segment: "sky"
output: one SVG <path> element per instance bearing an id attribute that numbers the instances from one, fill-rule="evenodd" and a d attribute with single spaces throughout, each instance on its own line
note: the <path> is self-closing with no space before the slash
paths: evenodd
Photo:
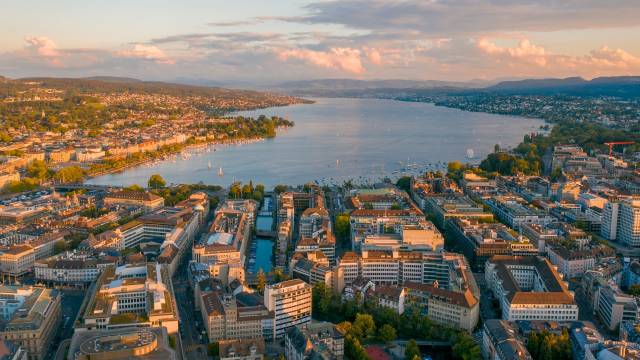
<path id="1" fill-rule="evenodd" d="M 14 78 L 34 76 L 127 76 L 145 80 L 188 81 L 259 84 L 323 78 L 441 80 L 457 81 L 547 77 L 640 75 L 640 1 L 636 0 L 310 0 L 186 0 L 180 1 L 152 0 L 55 0 L 5 1 L 0 25 L 0 75 Z"/>

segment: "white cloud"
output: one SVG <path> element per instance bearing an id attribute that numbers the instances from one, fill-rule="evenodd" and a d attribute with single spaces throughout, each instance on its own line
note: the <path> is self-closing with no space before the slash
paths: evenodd
<path id="1" fill-rule="evenodd" d="M 287 61 L 290 59 L 298 59 L 317 66 L 328 68 L 336 69 L 355 74 L 361 74 L 365 72 L 361 59 L 361 50 L 350 48 L 332 48 L 327 51 L 318 51 L 300 48 L 298 49 L 291 49 L 281 50 L 277 52 L 278 58 L 282 61 Z"/>
<path id="2" fill-rule="evenodd" d="M 135 58 L 147 60 L 152 61 L 159 64 L 175 64 L 175 61 L 167 56 L 165 52 L 157 46 L 138 43 L 133 45 L 133 47 L 129 49 L 120 51 L 115 54 L 120 57 L 129 58 Z"/>

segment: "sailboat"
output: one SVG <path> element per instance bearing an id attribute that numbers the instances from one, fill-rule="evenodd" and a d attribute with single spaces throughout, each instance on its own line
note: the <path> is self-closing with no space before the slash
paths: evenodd
<path id="1" fill-rule="evenodd" d="M 208 163 L 208 169 L 212 169 L 212 165 L 210 161 Z"/>
<path id="2" fill-rule="evenodd" d="M 225 175 L 224 174 L 222 167 L 219 167 L 217 175 L 221 177 Z"/>

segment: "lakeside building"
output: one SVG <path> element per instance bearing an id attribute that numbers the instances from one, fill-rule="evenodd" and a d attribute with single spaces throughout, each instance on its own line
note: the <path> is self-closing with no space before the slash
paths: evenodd
<path id="1" fill-rule="evenodd" d="M 298 240 L 294 252 L 299 253 L 314 252 L 318 251 L 322 252 L 332 265 L 336 263 L 335 254 L 336 240 L 329 223 L 325 222 L 308 237 L 301 234 Z"/>
<path id="2" fill-rule="evenodd" d="M 477 204 L 466 195 L 456 194 L 449 194 L 445 196 L 433 196 L 426 199 L 426 210 L 434 215 L 437 224 L 441 229 L 445 229 L 448 225 L 448 221 L 455 218 L 478 219 L 489 221 L 493 220 L 493 214 L 491 213 L 485 212 L 482 206 Z"/>
<path id="3" fill-rule="evenodd" d="M 105 206 L 119 205 L 130 206 L 137 206 L 143 208 L 145 212 L 152 212 L 164 206 L 164 198 L 147 191 L 121 190 L 109 193 L 102 199 Z"/>
<path id="4" fill-rule="evenodd" d="M 176 333 L 178 329 L 178 321 L 175 301 L 172 291 L 170 274 L 167 268 L 157 263 L 148 263 L 144 265 L 137 265 L 109 266 L 103 270 L 96 282 L 92 292 L 87 295 L 89 299 L 77 328 L 90 330 L 97 329 L 115 329 L 127 327 L 165 327 L 170 334 Z"/>
<path id="5" fill-rule="evenodd" d="M 266 286 L 264 292 L 264 303 L 267 309 L 274 313 L 274 317 L 273 338 L 282 338 L 290 327 L 307 324 L 311 321 L 312 303 L 312 289 L 310 285 L 299 279 L 294 279 Z"/>
<path id="6" fill-rule="evenodd" d="M 526 204 L 519 197 L 509 196 L 496 196 L 486 200 L 487 205 L 492 209 L 497 218 L 512 228 L 519 230 L 523 224 L 537 224 L 545 226 L 559 221 L 556 218 L 532 206 Z"/>
<path id="7" fill-rule="evenodd" d="M 57 255 L 44 259 L 36 261 L 34 267 L 34 276 L 37 281 L 48 283 L 85 286 L 96 280 L 103 269 L 110 265 L 116 265 L 118 259 L 114 257 L 105 256 L 101 254 L 95 254 L 91 252 L 75 251 L 71 252 L 67 251 Z"/>
<path id="8" fill-rule="evenodd" d="M 547 320 L 564 322 L 577 320 L 578 314 L 578 307 L 575 302 L 573 293 L 569 291 L 567 285 L 554 267 L 547 259 L 537 256 L 522 257 L 518 256 L 495 256 L 486 262 L 485 271 L 485 277 L 501 307 L 502 319 L 511 321 L 518 320 Z"/>
<path id="9" fill-rule="evenodd" d="M 0 335 L 3 340 L 11 341 L 25 350 L 30 360 L 44 360 L 48 354 L 49 346 L 57 333 L 61 316 L 61 294 L 56 290 L 42 287 L 22 286 L 4 286 L 0 287 L 0 311 L 3 320 L 0 324 Z"/>
<path id="10" fill-rule="evenodd" d="M 145 329 L 94 330 L 90 331 L 74 332 L 69 349 L 69 359 L 78 360 L 121 360 L 130 359 L 153 360 L 157 359 L 176 360 L 179 358 L 175 350 L 171 347 L 166 329 L 160 328 L 148 328 Z"/>
<path id="11" fill-rule="evenodd" d="M 334 360 L 340 360 L 344 359 L 344 335 L 337 329 L 335 324 L 326 322 L 313 322 L 300 326 L 294 326 L 288 329 L 285 335 L 285 359 L 292 360 L 321 359 Z"/>
<path id="12" fill-rule="evenodd" d="M 470 288 L 459 291 L 454 291 L 440 288 L 433 285 L 410 282 L 406 282 L 403 286 L 406 292 L 405 308 L 415 307 L 424 315 L 428 316 L 433 321 L 443 325 L 466 330 L 471 332 L 477 326 L 480 316 L 480 301 L 473 293 Z"/>
<path id="13" fill-rule="evenodd" d="M 231 294 L 227 294 L 217 291 L 211 291 L 203 294 L 198 299 L 203 321 L 210 342 L 214 342 L 222 340 L 251 339 L 264 338 L 272 340 L 274 335 L 274 311 L 266 308 L 259 297 L 253 294 L 243 294 L 235 296 Z"/>

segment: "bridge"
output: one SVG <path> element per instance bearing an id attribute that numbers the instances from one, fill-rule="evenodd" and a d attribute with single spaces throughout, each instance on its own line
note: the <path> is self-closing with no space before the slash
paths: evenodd
<path id="1" fill-rule="evenodd" d="M 68 184 L 57 184 L 53 186 L 56 190 L 75 190 L 79 189 L 94 190 L 108 190 L 116 188 L 120 188 L 116 186 L 103 185 L 85 184 L 70 183 Z"/>

